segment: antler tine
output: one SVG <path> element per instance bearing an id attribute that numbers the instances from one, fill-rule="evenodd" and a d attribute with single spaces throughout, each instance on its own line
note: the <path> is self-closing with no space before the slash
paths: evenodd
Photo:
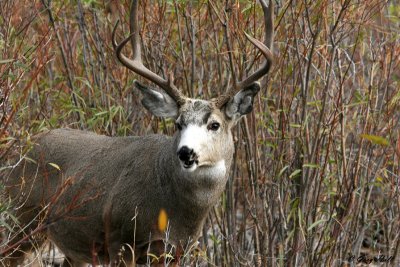
<path id="1" fill-rule="evenodd" d="M 272 51 L 274 30 L 273 13 L 274 8 L 273 5 L 273 0 L 269 0 L 268 6 L 265 0 L 259 0 L 263 10 L 264 15 L 265 33 L 265 38 L 264 43 L 252 37 L 245 33 L 246 38 L 256 47 L 257 47 L 266 59 L 262 66 L 249 76 L 242 81 L 236 83 L 236 85 L 234 89 L 230 91 L 225 95 L 218 97 L 216 101 L 217 106 L 221 107 L 228 101 L 229 101 L 234 94 L 244 88 L 250 85 L 268 73 L 272 65 L 273 61 L 273 55 Z"/>
<path id="2" fill-rule="evenodd" d="M 250 42 L 259 49 L 266 59 L 266 60 L 263 64 L 259 69 L 244 80 L 237 83 L 237 87 L 241 89 L 242 88 L 244 88 L 248 86 L 255 81 L 256 81 L 268 73 L 273 62 L 273 55 L 271 51 L 265 44 L 258 40 L 245 33 L 245 35 Z"/>
<path id="3" fill-rule="evenodd" d="M 156 84 L 160 87 L 170 96 L 176 101 L 180 107 L 184 102 L 184 95 L 177 89 L 173 83 L 172 78 L 165 79 L 161 77 L 144 66 L 142 61 L 141 54 L 141 49 L 139 41 L 138 16 L 138 0 L 133 0 L 131 5 L 130 16 L 130 30 L 131 34 L 119 44 L 117 43 L 115 34 L 119 21 L 116 24 L 113 30 L 112 35 L 112 43 L 117 57 L 120 62 L 126 67 L 132 71 Z M 133 59 L 130 59 L 123 54 L 122 49 L 130 40 L 133 50 Z"/>

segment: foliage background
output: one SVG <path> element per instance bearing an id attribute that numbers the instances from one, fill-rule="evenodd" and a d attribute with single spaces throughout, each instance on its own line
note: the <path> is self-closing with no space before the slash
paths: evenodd
<path id="1" fill-rule="evenodd" d="M 395 256 L 389 265 L 400 261 L 400 197 L 399 186 L 400 164 L 400 83 L 400 6 L 398 0 L 337 0 L 298 1 L 280 0 L 275 3 L 275 64 L 268 77 L 262 80 L 262 90 L 255 102 L 255 110 L 234 129 L 236 149 L 235 159 L 224 195 L 210 214 L 204 229 L 202 251 L 210 266 L 336 266 L 357 262 L 348 257 Z M 22 157 L 29 147 L 31 136 L 47 129 L 66 127 L 84 129 L 107 135 L 142 135 L 157 132 L 171 135 L 174 130 L 173 123 L 152 117 L 141 105 L 139 93 L 132 88 L 133 81 L 141 78 L 122 67 L 115 58 L 111 44 L 111 31 L 117 20 L 122 20 L 117 32 L 120 40 L 128 34 L 129 1 L 75 0 L 68 1 L 34 0 L 2 0 L 0 4 L 0 159 L 3 170 L 12 166 L 9 158 Z M 243 30 L 259 39 L 263 39 L 262 11 L 255 1 L 236 0 L 160 1 L 141 1 L 141 17 L 143 56 L 146 66 L 162 75 L 173 71 L 178 87 L 191 97 L 210 98 L 223 92 L 232 85 L 232 67 L 238 77 L 244 77 L 260 64 L 260 56 L 243 35 Z M 12 208 L 3 203 L 0 210 L 4 215 Z M 17 240 L 6 240 L 3 247 Z"/>

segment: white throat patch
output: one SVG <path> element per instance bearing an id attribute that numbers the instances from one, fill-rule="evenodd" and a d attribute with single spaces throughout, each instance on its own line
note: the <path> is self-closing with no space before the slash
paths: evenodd
<path id="1" fill-rule="evenodd" d="M 195 175 L 205 176 L 214 179 L 218 179 L 222 177 L 225 177 L 226 173 L 226 169 L 225 160 L 221 160 L 216 163 L 217 164 L 211 165 L 198 165 L 194 164 L 193 166 L 189 168 L 184 168 L 182 165 L 182 170 L 185 172 L 194 174 Z M 196 174 L 193 173 L 198 173 Z"/>
<path id="2" fill-rule="evenodd" d="M 225 176 L 226 172 L 226 169 L 225 160 L 220 160 L 220 161 L 215 164 L 215 165 L 207 167 L 205 167 L 207 172 L 209 172 L 209 175 L 214 177 L 218 177 Z"/>

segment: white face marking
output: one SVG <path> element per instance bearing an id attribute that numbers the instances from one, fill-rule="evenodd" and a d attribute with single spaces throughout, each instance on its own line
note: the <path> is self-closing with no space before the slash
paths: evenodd
<path id="1" fill-rule="evenodd" d="M 193 149 L 193 151 L 198 157 L 198 161 L 194 164 L 188 168 L 188 166 L 185 167 L 184 162 L 180 162 L 183 170 L 187 172 L 193 172 L 200 167 L 202 168 L 200 169 L 205 174 L 218 177 L 220 176 L 224 176 L 226 172 L 225 160 L 221 160 L 217 161 L 212 160 L 213 157 L 209 157 L 206 153 L 213 153 L 209 146 L 213 146 L 213 137 L 206 125 L 201 126 L 193 124 L 189 124 L 186 128 L 181 131 L 181 136 L 177 151 L 179 151 L 182 147 L 186 146 L 190 149 Z"/>
<path id="2" fill-rule="evenodd" d="M 188 125 L 187 128 L 186 128 L 182 130 L 180 142 L 178 146 L 178 152 L 181 147 L 187 146 L 190 150 L 191 148 L 196 153 L 200 153 L 202 146 L 207 143 L 207 142 L 209 138 L 206 127 L 201 127 L 197 125 Z"/>

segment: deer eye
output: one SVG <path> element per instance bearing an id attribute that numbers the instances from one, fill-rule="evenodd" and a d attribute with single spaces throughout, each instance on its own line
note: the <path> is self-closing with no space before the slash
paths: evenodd
<path id="1" fill-rule="evenodd" d="M 182 130 L 182 128 L 181 124 L 177 123 L 175 123 L 176 128 L 180 131 Z"/>
<path id="2" fill-rule="evenodd" d="M 216 122 L 212 122 L 214 123 L 210 123 L 207 127 L 207 129 L 213 131 L 217 131 L 220 127 L 220 123 Z"/>

